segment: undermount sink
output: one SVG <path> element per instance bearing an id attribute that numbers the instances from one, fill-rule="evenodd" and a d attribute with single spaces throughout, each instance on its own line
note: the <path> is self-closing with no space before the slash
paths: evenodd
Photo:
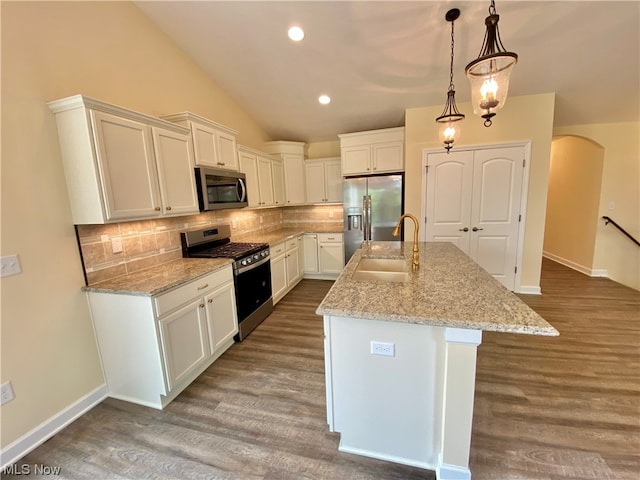
<path id="1" fill-rule="evenodd" d="M 408 281 L 410 272 L 407 263 L 405 259 L 373 258 L 361 258 L 352 277 L 353 280 L 368 281 L 397 282 L 404 282 Z"/>

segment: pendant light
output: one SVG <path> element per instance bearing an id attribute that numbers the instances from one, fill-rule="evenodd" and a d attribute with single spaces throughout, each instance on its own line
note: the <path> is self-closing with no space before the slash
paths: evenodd
<path id="1" fill-rule="evenodd" d="M 466 117 L 458 111 L 455 101 L 455 89 L 453 81 L 454 42 L 454 21 L 460 16 L 460 10 L 455 8 L 448 11 L 445 16 L 446 21 L 451 22 L 451 44 L 450 67 L 450 79 L 445 106 L 441 116 L 436 118 L 436 122 L 439 126 L 439 139 L 443 144 L 448 153 L 457 139 L 458 139 L 460 134 L 462 121 Z"/>
<path id="2" fill-rule="evenodd" d="M 489 127 L 492 123 L 492 117 L 505 105 L 509 83 L 509 76 L 513 67 L 517 62 L 518 57 L 515 53 L 506 51 L 501 41 L 498 29 L 499 16 L 496 12 L 494 0 L 490 0 L 489 15 L 485 20 L 486 31 L 483 44 L 478 58 L 469 63 L 465 68 L 465 72 L 471 84 L 472 102 L 475 113 L 485 119 L 484 126 Z"/>

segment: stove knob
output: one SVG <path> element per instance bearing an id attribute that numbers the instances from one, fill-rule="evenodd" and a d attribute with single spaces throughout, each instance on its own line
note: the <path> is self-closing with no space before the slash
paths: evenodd
<path id="1" fill-rule="evenodd" d="M 244 267 L 245 266 L 247 265 L 247 260 L 242 260 L 241 263 Z"/>
<path id="2" fill-rule="evenodd" d="M 257 254 L 252 257 L 256 260 L 258 260 L 260 258 L 259 255 L 257 255 Z"/>

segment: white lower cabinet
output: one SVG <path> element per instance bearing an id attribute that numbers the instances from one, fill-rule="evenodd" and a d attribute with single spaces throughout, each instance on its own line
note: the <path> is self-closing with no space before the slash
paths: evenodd
<path id="1" fill-rule="evenodd" d="M 342 272 L 344 266 L 344 245 L 342 233 L 321 233 L 317 234 L 304 234 L 304 277 L 309 278 L 334 279 Z"/>
<path id="2" fill-rule="evenodd" d="M 162 409 L 235 342 L 233 338 L 238 329 L 232 269 L 229 265 L 163 294 L 152 297 L 88 291 L 88 297 L 109 396 L 155 408 Z"/>
<path id="3" fill-rule="evenodd" d="M 301 259 L 302 237 L 301 235 L 285 241 L 275 244 L 270 248 L 271 254 L 272 297 L 275 304 L 294 287 L 303 278 L 303 273 Z"/>

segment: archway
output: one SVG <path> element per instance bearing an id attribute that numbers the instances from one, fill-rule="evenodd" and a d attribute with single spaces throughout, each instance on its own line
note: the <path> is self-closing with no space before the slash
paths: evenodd
<path id="1" fill-rule="evenodd" d="M 578 136 L 568 135 L 554 138 L 552 142 L 543 251 L 544 256 L 589 275 L 592 274 L 594 258 L 604 159 L 604 148 L 592 140 Z"/>

